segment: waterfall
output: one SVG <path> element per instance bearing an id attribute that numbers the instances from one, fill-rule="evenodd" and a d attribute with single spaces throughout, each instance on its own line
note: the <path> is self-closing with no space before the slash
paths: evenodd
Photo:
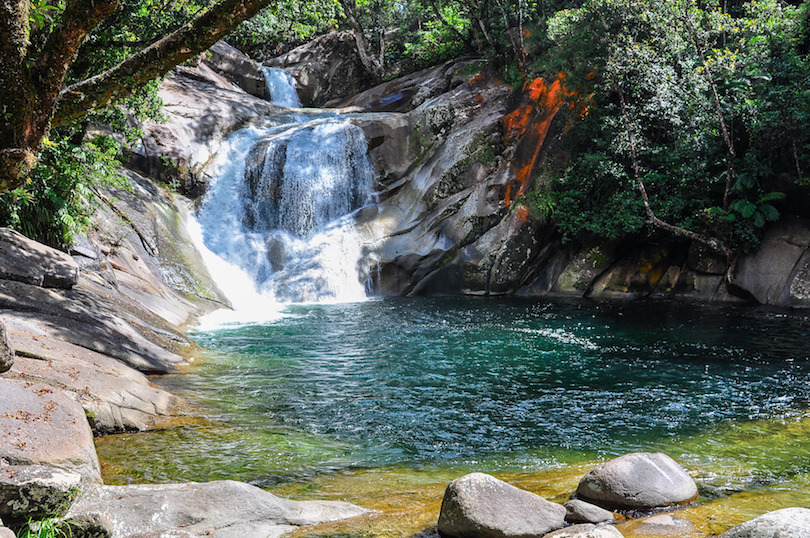
<path id="1" fill-rule="evenodd" d="M 263 67 L 264 76 L 266 84 L 266 88 L 265 97 L 270 101 L 281 106 L 296 108 L 300 108 L 301 104 L 295 86 L 295 80 L 289 73 L 284 70 L 279 68 Z"/>
<path id="2" fill-rule="evenodd" d="M 357 210 L 374 202 L 374 172 L 367 155 L 367 142 L 360 128 L 339 117 L 308 119 L 298 116 L 300 121 L 264 128 L 245 128 L 232 135 L 217 155 L 213 170 L 215 175 L 197 213 L 202 243 L 224 262 L 222 273 L 213 277 L 219 281 L 249 278 L 253 292 L 243 303 L 253 308 L 281 303 L 321 302 L 351 302 L 365 299 L 365 281 L 367 270 L 367 249 L 355 227 L 355 214 Z"/>

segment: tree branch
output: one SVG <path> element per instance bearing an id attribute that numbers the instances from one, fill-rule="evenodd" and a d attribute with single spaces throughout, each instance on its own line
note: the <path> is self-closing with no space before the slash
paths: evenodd
<path id="1" fill-rule="evenodd" d="M 241 22 L 251 17 L 275 0 L 222 0 L 201 15 L 171 34 L 140 51 L 110 70 L 68 87 L 61 91 L 56 114 L 53 121 L 57 125 L 80 117 L 113 101 L 130 95 L 138 87 L 165 74 L 177 65 L 207 49 Z"/>
<path id="2" fill-rule="evenodd" d="M 381 36 L 381 56 L 379 60 L 369 52 L 369 44 L 362 26 L 356 15 L 356 5 L 355 0 L 339 0 L 344 12 L 352 26 L 359 55 L 362 63 L 375 79 L 381 79 L 384 73 L 384 32 Z"/>
<path id="3" fill-rule="evenodd" d="M 430 4 L 434 13 L 441 23 L 449 29 L 469 48 L 473 48 L 473 45 L 469 38 L 465 36 L 443 16 L 435 0 L 430 0 Z"/>

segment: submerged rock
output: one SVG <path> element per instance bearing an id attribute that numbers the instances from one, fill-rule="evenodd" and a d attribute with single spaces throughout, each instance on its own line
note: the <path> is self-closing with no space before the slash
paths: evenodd
<path id="1" fill-rule="evenodd" d="M 443 537 L 466 538 L 541 537 L 551 532 L 564 526 L 565 508 L 561 505 L 550 502 L 531 492 L 520 489 L 489 475 L 482 473 L 473 473 L 452 481 L 445 492 L 438 522 L 438 531 Z"/>
<path id="2" fill-rule="evenodd" d="M 581 480 L 576 492 L 577 497 L 609 509 L 626 509 L 647 510 L 655 508 L 687 503 L 695 499 L 699 495 L 694 481 L 679 464 L 663 453 L 631 453 L 604 463 L 587 473 Z"/>
<path id="3" fill-rule="evenodd" d="M 615 514 L 598 506 L 578 499 L 575 499 L 564 503 L 566 514 L 565 518 L 567 522 L 574 523 L 592 523 L 592 524 L 615 521 L 616 517 Z"/>
<path id="4" fill-rule="evenodd" d="M 544 538 L 623 538 L 623 535 L 616 528 L 609 525 L 598 525 L 585 523 L 574 525 L 558 530 L 546 535 Z"/>
<path id="5" fill-rule="evenodd" d="M 124 538 L 140 536 L 202 536 L 220 538 L 263 536 L 279 536 L 302 525 L 311 525 L 350 518 L 365 514 L 368 510 L 345 502 L 327 501 L 296 501 L 280 498 L 255 486 L 233 481 L 215 481 L 217 482 L 157 485 L 99 486 L 88 488 L 72 506 L 65 518 L 76 526 L 93 522 L 99 529 L 108 528 L 110 538 Z"/>
<path id="6" fill-rule="evenodd" d="M 46 465 L 78 473 L 84 482 L 101 482 L 99 461 L 96 454 L 92 433 L 82 408 L 58 389 L 44 384 L 37 384 L 25 387 L 11 381 L 0 379 L 0 457 L 14 465 Z"/>
<path id="7" fill-rule="evenodd" d="M 734 527 L 720 536 L 720 538 L 810 538 L 810 509 L 795 507 L 770 512 Z"/>
<path id="8" fill-rule="evenodd" d="M 0 460 L 0 515 L 8 520 L 25 521 L 32 518 L 36 519 L 59 516 L 66 512 L 78 491 L 81 480 L 80 474 L 46 466 L 14 466 L 4 465 Z"/>

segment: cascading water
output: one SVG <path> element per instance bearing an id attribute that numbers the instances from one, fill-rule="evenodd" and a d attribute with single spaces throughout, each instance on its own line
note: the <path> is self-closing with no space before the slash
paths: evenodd
<path id="1" fill-rule="evenodd" d="M 263 67 L 264 76 L 266 84 L 266 98 L 272 102 L 281 106 L 299 108 L 302 106 L 295 87 L 295 80 L 289 73 L 284 70 L 279 68 Z"/>
<path id="2" fill-rule="evenodd" d="M 206 248 L 226 263 L 219 275 L 213 275 L 218 282 L 249 278 L 253 290 L 245 298 L 230 297 L 237 311 L 243 308 L 269 308 L 269 303 L 352 302 L 365 299 L 365 273 L 364 244 L 354 225 L 354 211 L 374 202 L 374 172 L 367 155 L 367 143 L 360 128 L 337 116 L 314 113 L 314 119 L 298 115 L 294 122 L 263 128 L 246 128 L 232 135 L 217 156 L 213 180 L 197 215 L 201 238 Z M 275 99 L 285 93 L 270 91 Z"/>

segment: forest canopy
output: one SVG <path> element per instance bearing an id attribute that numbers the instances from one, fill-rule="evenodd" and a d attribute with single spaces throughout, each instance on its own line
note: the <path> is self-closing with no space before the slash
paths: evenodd
<path id="1" fill-rule="evenodd" d="M 155 81 L 179 63 L 191 59 L 221 37 L 262 61 L 322 34 L 339 29 L 353 32 L 370 83 L 404 74 L 468 52 L 489 59 L 494 73 L 516 91 L 536 78 L 564 77 L 570 93 L 586 113 L 567 117 L 560 148 L 534 171 L 532 186 L 521 202 L 551 217 L 567 241 L 587 235 L 616 239 L 657 230 L 701 241 L 726 254 L 755 247 L 764 225 L 786 211 L 797 212 L 801 197 L 807 184 L 810 101 L 808 85 L 808 4 L 800 2 L 719 0 L 712 1 L 676 0 L 664 2 L 619 0 L 553 1 L 507 0 L 120 0 L 13 0 L 0 8 L 0 81 L 5 89 L 0 130 L 0 192 L 0 221 L 55 245 L 66 245 L 87 223 L 93 191 L 100 184 L 119 181 L 114 171 L 121 147 L 111 139 L 89 138 L 85 130 L 90 123 L 109 124 L 133 140 L 139 132 L 129 126 L 147 118 L 161 119 Z"/>

